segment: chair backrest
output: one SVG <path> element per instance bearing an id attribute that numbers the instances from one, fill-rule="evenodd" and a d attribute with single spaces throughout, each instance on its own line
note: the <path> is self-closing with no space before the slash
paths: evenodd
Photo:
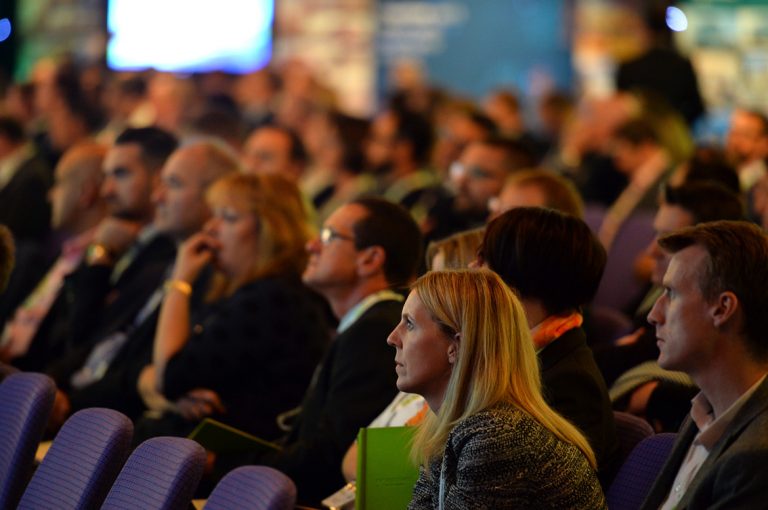
<path id="1" fill-rule="evenodd" d="M 644 419 L 628 413 L 619 411 L 613 411 L 616 427 L 616 431 L 619 444 L 621 463 L 623 464 L 637 445 L 644 439 L 651 436 L 655 433 L 651 425 Z"/>
<path id="2" fill-rule="evenodd" d="M 670 454 L 671 450 L 676 438 L 676 434 L 670 433 L 660 433 L 644 439 L 634 449 L 615 477 L 606 495 L 608 506 L 611 510 L 634 510 L 639 509 Z"/>
<path id="3" fill-rule="evenodd" d="M 55 394 L 55 383 L 47 376 L 36 373 L 15 373 L 5 378 L 0 386 L 0 508 L 15 508 L 30 476 L 36 449 L 40 441 L 53 406 Z"/>
<path id="4" fill-rule="evenodd" d="M 610 343 L 619 338 L 632 332 L 632 322 L 630 318 L 617 309 L 595 305 L 588 308 L 589 317 L 591 321 L 591 327 L 590 332 L 592 335 L 589 339 L 590 344 L 603 344 Z"/>
<path id="5" fill-rule="evenodd" d="M 646 248 L 655 237 L 653 226 L 654 213 L 650 211 L 635 211 L 621 225 L 608 252 L 606 266 L 599 286 L 592 304 L 610 307 L 620 310 L 625 310 L 641 297 L 647 283 L 638 281 L 635 276 L 634 269 L 635 260 Z"/>
<path id="6" fill-rule="evenodd" d="M 115 410 L 99 408 L 83 409 L 71 416 L 62 427 L 26 489 L 19 504 L 19 509 L 57 508 L 61 510 L 92 509 L 101 505 L 128 455 L 134 425 L 126 416 Z"/>
<path id="7" fill-rule="evenodd" d="M 295 507 L 296 499 L 296 486 L 290 478 L 278 470 L 264 466 L 243 466 L 232 471 L 222 478 L 211 493 L 204 508 L 206 510 L 226 510 L 235 508 L 245 510 L 291 510 Z"/>
<path id="8" fill-rule="evenodd" d="M 103 510 L 120 509 L 187 510 L 202 475 L 205 461 L 205 450 L 196 442 L 188 439 L 175 437 L 156 437 L 145 441 L 138 446 L 130 456 L 110 490 L 102 507 Z"/>

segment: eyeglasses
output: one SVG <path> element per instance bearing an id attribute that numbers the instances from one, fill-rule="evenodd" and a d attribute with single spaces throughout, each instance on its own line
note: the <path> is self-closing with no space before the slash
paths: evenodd
<path id="1" fill-rule="evenodd" d="M 450 176 L 456 179 L 466 176 L 468 178 L 482 180 L 495 178 L 495 175 L 490 171 L 475 165 L 471 166 L 465 165 L 459 161 L 454 161 L 449 168 Z"/>
<path id="2" fill-rule="evenodd" d="M 337 239 L 355 242 L 355 238 L 352 236 L 342 234 L 336 231 L 329 227 L 323 227 L 320 232 L 320 240 L 323 245 L 329 244 L 332 240 Z"/>

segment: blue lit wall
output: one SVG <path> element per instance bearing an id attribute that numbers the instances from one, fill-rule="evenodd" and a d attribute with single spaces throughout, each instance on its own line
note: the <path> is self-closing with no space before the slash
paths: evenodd
<path id="1" fill-rule="evenodd" d="M 570 89 L 573 81 L 569 29 L 571 25 L 567 3 L 562 0 L 425 0 L 419 1 L 381 0 L 379 4 L 377 52 L 380 58 L 379 89 L 383 91 L 390 62 L 397 57 L 413 57 L 423 60 L 433 81 L 447 85 L 450 89 L 478 98 L 497 85 L 513 86 L 524 94 L 537 93 L 536 89 L 550 83 L 557 88 Z"/>

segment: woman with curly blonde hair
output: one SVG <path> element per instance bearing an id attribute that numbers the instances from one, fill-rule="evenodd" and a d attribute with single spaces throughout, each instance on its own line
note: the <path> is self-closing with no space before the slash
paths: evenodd
<path id="1" fill-rule="evenodd" d="M 387 341 L 397 349 L 395 358 L 399 390 L 423 395 L 432 410 L 417 432 L 412 452 L 422 467 L 409 509 L 487 508 L 605 508 L 605 502 L 595 471 L 595 457 L 585 438 L 574 426 L 551 409 L 542 398 L 538 363 L 523 310 L 518 300 L 498 276 L 487 270 L 429 272 L 416 282 L 403 308 L 402 320 Z"/>

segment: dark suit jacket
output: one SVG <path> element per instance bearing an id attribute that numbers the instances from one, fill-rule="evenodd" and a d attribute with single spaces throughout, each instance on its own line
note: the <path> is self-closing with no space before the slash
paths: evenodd
<path id="1" fill-rule="evenodd" d="M 666 101 L 669 106 L 679 111 L 690 125 L 704 112 L 704 104 L 699 89 L 696 75 L 690 60 L 671 49 L 658 47 L 651 49 L 634 59 L 620 65 L 617 72 L 616 83 L 618 89 L 624 91 L 642 90 L 655 93 Z"/>
<path id="2" fill-rule="evenodd" d="M 305 396 L 302 411 L 292 432 L 287 438 L 284 451 L 272 458 L 262 460 L 282 470 L 296 482 L 300 500 L 315 504 L 343 486 L 345 482 L 341 474 L 341 463 L 344 454 L 357 435 L 359 428 L 365 427 L 390 403 L 397 393 L 394 365 L 394 351 L 385 341 L 400 319 L 402 302 L 384 301 L 376 304 L 368 310 L 351 326 L 334 340 L 321 365 L 314 385 Z"/>
<path id="3" fill-rule="evenodd" d="M 25 356 L 13 361 L 14 365 L 25 370 L 47 371 L 59 384 L 63 383 L 61 370 L 57 363 L 74 350 L 121 328 L 132 320 L 164 278 L 167 269 L 174 259 L 175 245 L 171 239 L 158 235 L 149 240 L 114 285 L 109 280 L 112 268 L 104 266 L 88 266 L 84 264 L 65 278 L 64 286 L 40 325 Z"/>
<path id="4" fill-rule="evenodd" d="M 768 486 L 768 409 L 768 379 L 766 379 L 736 415 L 730 426 L 716 444 L 692 481 L 685 494 L 677 506 L 677 510 L 692 509 L 754 509 L 767 507 L 766 490 Z M 657 509 L 665 500 L 698 429 L 690 417 L 682 426 L 669 458 L 643 504 L 642 509 Z"/>
<path id="5" fill-rule="evenodd" d="M 586 437 L 593 449 L 597 459 L 599 476 L 604 488 L 608 486 L 618 468 L 619 454 L 614 418 L 605 384 L 586 341 L 585 333 L 580 327 L 567 332 L 544 348 L 538 353 L 542 374 L 542 385 L 545 398 L 551 407 L 578 427 Z"/>
<path id="6" fill-rule="evenodd" d="M 15 264 L 6 289 L 4 293 L 0 294 L 0 325 L 4 325 L 7 321 L 12 319 L 16 310 L 35 289 L 45 276 L 57 259 L 60 249 L 52 236 L 48 236 L 50 241 L 43 242 L 30 240 L 16 242 Z"/>
<path id="7" fill-rule="evenodd" d="M 189 339 L 182 349 L 169 360 L 164 372 L 163 392 L 169 400 L 176 400 L 189 391 L 199 387 L 212 389 L 219 394 L 226 409 L 224 414 L 215 418 L 265 439 L 274 440 L 281 434 L 276 422 L 277 416 L 296 407 L 306 392 L 315 369 L 327 347 L 328 331 L 322 311 L 310 290 L 301 283 L 298 276 L 283 275 L 259 279 L 241 287 L 231 296 L 209 307 L 197 316 Z"/>
<path id="8" fill-rule="evenodd" d="M 50 230 L 50 206 L 47 199 L 47 193 L 52 184 L 52 172 L 44 160 L 36 155 L 22 163 L 10 181 L 0 191 L 0 223 L 7 225 L 17 240 L 35 239 L 40 240 Z"/>

